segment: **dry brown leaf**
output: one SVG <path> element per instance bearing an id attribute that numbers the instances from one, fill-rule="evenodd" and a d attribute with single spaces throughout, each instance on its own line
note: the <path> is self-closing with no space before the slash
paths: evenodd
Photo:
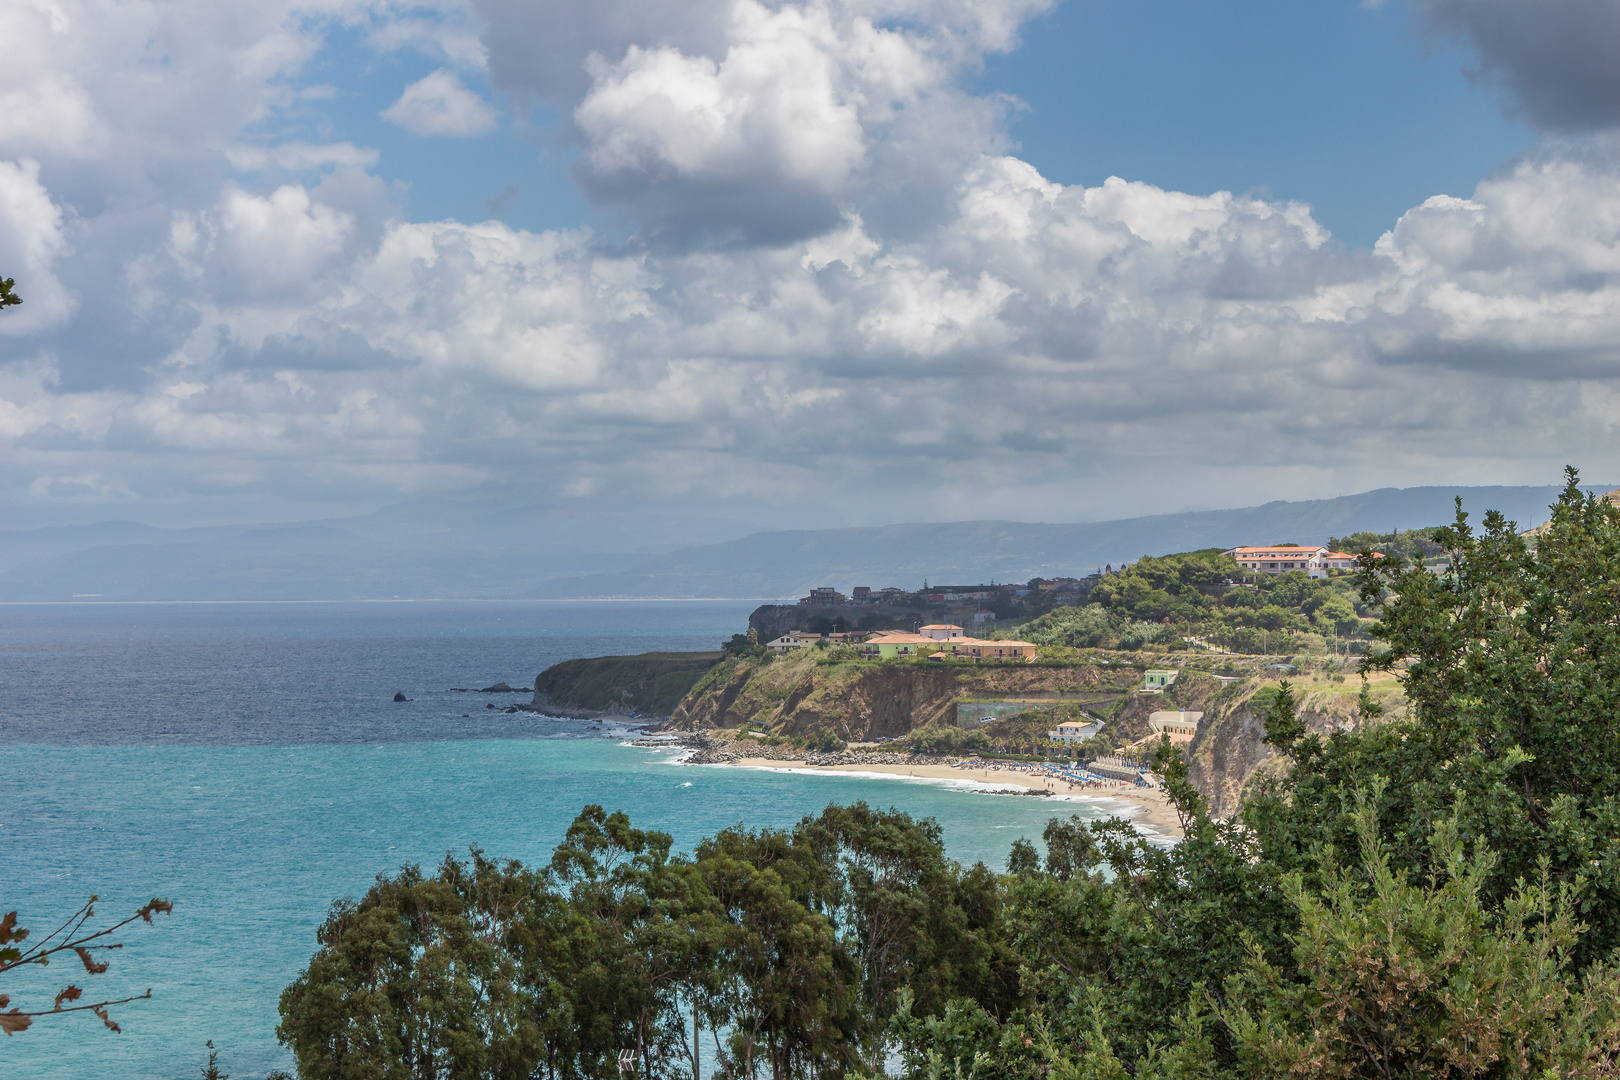
<path id="1" fill-rule="evenodd" d="M 96 963 L 88 949 L 75 945 L 74 950 L 81 960 L 88 974 L 104 974 L 108 968 L 108 962 Z"/>

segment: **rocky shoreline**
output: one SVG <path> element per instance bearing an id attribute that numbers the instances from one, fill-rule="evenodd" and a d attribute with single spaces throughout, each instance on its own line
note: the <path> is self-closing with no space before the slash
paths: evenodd
<path id="1" fill-rule="evenodd" d="M 692 751 L 681 763 L 695 765 L 766 761 L 813 767 L 907 766 L 918 767 L 950 767 L 957 759 L 945 756 L 899 751 L 859 749 L 825 752 L 806 751 L 787 744 L 767 745 L 761 740 L 749 739 L 717 738 L 705 732 L 681 733 L 659 738 L 638 740 L 634 745 L 648 747 L 679 746 Z M 992 793 L 1043 796 L 1053 794 L 1047 790 L 1018 787 Z"/>
<path id="2" fill-rule="evenodd" d="M 763 740 L 716 737 L 706 732 L 673 732 L 663 737 L 638 741 L 637 746 L 665 746 L 678 745 L 693 752 L 683 761 L 689 764 L 718 764 L 750 759 L 762 759 L 820 766 L 866 764 L 902 765 L 948 765 L 951 759 L 937 755 L 914 754 L 908 751 L 878 751 L 858 749 L 824 752 L 808 751 L 788 744 L 768 745 Z"/>

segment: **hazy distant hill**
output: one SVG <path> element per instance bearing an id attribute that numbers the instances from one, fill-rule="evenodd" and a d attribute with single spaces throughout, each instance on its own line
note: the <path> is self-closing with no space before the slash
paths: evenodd
<path id="1" fill-rule="evenodd" d="M 753 523 L 686 513 L 676 504 L 621 511 L 529 504 L 497 497 L 435 497 L 412 500 L 357 517 L 291 524 L 165 529 L 126 522 L 0 533 L 0 601 L 73 599 L 144 600 L 469 598 L 629 596 L 787 598 L 821 584 L 918 587 L 925 578 L 935 583 L 1022 580 L 1038 575 L 1077 574 L 1151 554 L 1249 542 L 1314 542 L 1359 529 L 1410 528 L 1449 520 L 1454 493 L 1474 512 L 1498 508 L 1525 527 L 1542 522 L 1558 490 L 1552 487 L 1383 489 L 1341 498 L 1083 524 L 1038 524 L 987 521 L 764 533 Z"/>
<path id="2" fill-rule="evenodd" d="M 1317 543 L 1358 530 L 1386 531 L 1446 523 L 1453 517 L 1453 498 L 1460 495 L 1476 524 L 1486 509 L 1497 509 L 1524 528 L 1543 522 L 1560 489 L 1549 487 L 1433 487 L 1385 489 L 1331 499 L 1274 503 L 1240 509 L 1169 514 L 1085 524 L 1039 524 L 987 521 L 765 533 L 652 558 L 624 572 L 592 575 L 551 582 L 535 592 L 539 596 L 654 596 L 785 597 L 802 595 L 815 586 L 832 585 L 846 592 L 853 585 L 919 587 L 925 579 L 935 584 L 1026 580 L 1036 576 L 1085 574 L 1106 564 L 1120 565 L 1143 556 L 1246 543 Z"/>
<path id="3" fill-rule="evenodd" d="M 574 507 L 531 504 L 498 497 L 426 497 L 349 518 L 310 522 L 166 530 L 125 522 L 0 533 L 0 601 L 89 599 L 132 600 L 495 598 L 525 595 L 555 577 L 626 569 L 658 553 L 757 532 L 756 522 L 696 517 L 668 510 L 583 512 Z"/>

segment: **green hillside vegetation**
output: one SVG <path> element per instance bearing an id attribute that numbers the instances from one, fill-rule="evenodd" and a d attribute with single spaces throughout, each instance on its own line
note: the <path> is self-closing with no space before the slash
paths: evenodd
<path id="1" fill-rule="evenodd" d="M 995 631 L 994 637 L 1025 639 L 1043 645 L 1134 650 L 1146 645 L 1180 646 L 1189 635 L 1232 651 L 1251 653 L 1287 651 L 1321 652 L 1329 638 L 1368 640 L 1366 617 L 1374 612 L 1358 595 L 1353 575 L 1344 572 L 1313 580 L 1303 570 L 1274 574 L 1245 574 L 1234 561 L 1215 548 L 1160 557 L 1145 557 L 1117 574 L 1106 575 L 1092 590 L 1089 603 L 1079 608 L 1059 608 L 1027 623 Z M 1298 635 L 1300 639 L 1291 650 L 1282 643 Z"/>
<path id="2" fill-rule="evenodd" d="M 1356 554 L 1366 551 L 1374 551 L 1389 557 L 1399 558 L 1406 562 L 1435 566 L 1444 564 L 1447 560 L 1447 551 L 1437 538 L 1441 530 L 1433 527 L 1385 533 L 1357 532 L 1341 537 L 1330 538 L 1327 545 L 1335 550 Z"/>
<path id="3" fill-rule="evenodd" d="M 1059 724 L 1071 721 L 1086 722 L 1092 719 L 1081 706 L 1070 702 L 1054 706 L 1035 709 L 991 721 L 969 729 L 942 725 L 919 729 L 907 740 L 910 748 L 921 753 L 946 754 L 978 753 L 1048 759 L 1062 759 L 1073 756 L 1086 761 L 1114 749 L 1115 741 L 1106 729 L 1093 738 L 1069 747 L 1055 747 L 1047 734 Z"/>
<path id="4" fill-rule="evenodd" d="M 1186 834 L 1175 847 L 1154 846 L 1123 820 L 1052 819 L 1039 848 L 1018 840 L 1002 873 L 945 859 L 937 824 L 862 806 L 829 809 L 785 830 L 731 828 L 676 854 L 670 838 L 589 806 L 543 868 L 474 857 L 380 879 L 362 900 L 334 905 L 309 966 L 283 994 L 281 1035 L 305 1080 L 361 1076 L 551 1078 L 675 1077 L 870 1078 L 898 1071 L 909 1080 L 1181 1080 L 1600 1077 L 1620 1071 L 1620 680 L 1620 508 L 1582 497 L 1574 475 L 1535 551 L 1497 514 L 1476 534 L 1463 517 L 1436 537 L 1456 557 L 1444 575 L 1392 558 L 1362 575 L 1360 597 L 1386 600 L 1369 669 L 1398 677 L 1408 711 L 1383 718 L 1367 693 L 1358 728 L 1308 733 L 1289 685 L 1266 693 L 1260 722 L 1284 766 L 1246 791 L 1235 820 L 1212 819 L 1180 756 L 1163 744 L 1157 762 Z"/>

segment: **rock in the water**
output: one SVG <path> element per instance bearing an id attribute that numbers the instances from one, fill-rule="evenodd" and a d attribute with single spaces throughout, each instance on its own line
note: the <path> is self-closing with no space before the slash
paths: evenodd
<path id="1" fill-rule="evenodd" d="M 503 681 L 477 691 L 484 693 L 520 693 L 529 692 L 527 688 L 521 689 L 513 688 Z"/>
<path id="2" fill-rule="evenodd" d="M 410 700 L 401 692 L 396 692 L 392 700 L 397 703 L 402 702 L 406 702 Z"/>

